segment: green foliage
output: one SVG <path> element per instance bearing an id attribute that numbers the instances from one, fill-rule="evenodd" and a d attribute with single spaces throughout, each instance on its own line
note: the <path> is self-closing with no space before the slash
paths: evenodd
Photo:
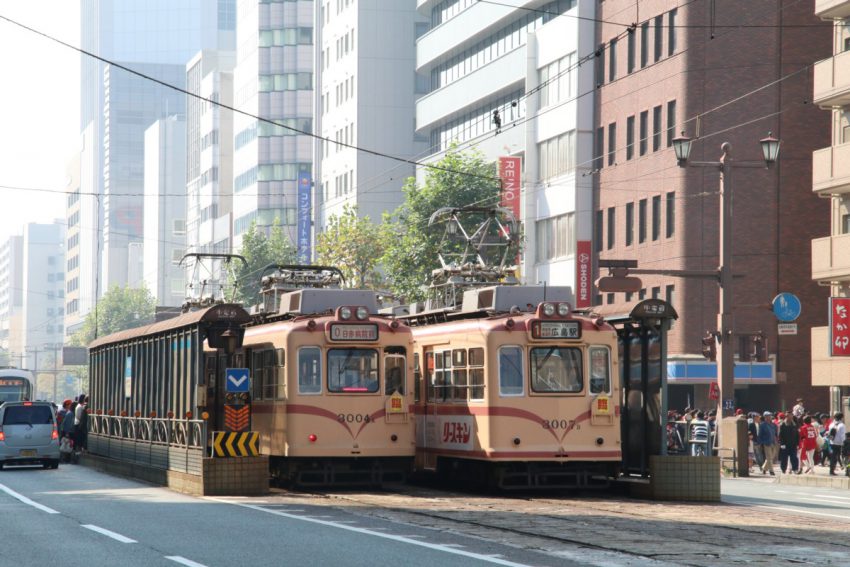
<path id="1" fill-rule="evenodd" d="M 120 287 L 116 285 L 108 291 L 97 303 L 97 307 L 89 312 L 80 330 L 70 337 L 69 344 L 73 346 L 87 346 L 93 339 L 116 332 L 148 324 L 153 321 L 155 313 L 155 299 L 146 287 L 139 288 Z"/>
<path id="2" fill-rule="evenodd" d="M 235 287 L 235 294 L 234 301 L 241 303 L 247 307 L 260 303 L 260 281 L 262 270 L 270 264 L 296 264 L 296 251 L 289 238 L 285 235 L 278 218 L 276 218 L 267 237 L 263 231 L 258 230 L 254 221 L 243 236 L 240 254 L 245 257 L 247 264 L 236 261 L 231 264 L 231 278 Z"/>
<path id="3" fill-rule="evenodd" d="M 358 217 L 356 207 L 346 205 L 341 216 L 331 215 L 324 231 L 317 235 L 316 249 L 318 264 L 338 267 L 343 273 L 348 287 L 377 289 L 383 281 L 378 267 L 383 250 L 383 245 L 380 238 L 380 229 L 370 221 L 368 216 Z"/>
<path id="4" fill-rule="evenodd" d="M 382 263 L 392 292 L 411 301 L 423 300 L 425 295 L 423 288 L 427 283 L 432 270 L 440 267 L 438 257 L 444 227 L 440 225 L 429 227 L 428 222 L 431 215 L 441 207 L 492 206 L 498 204 L 499 185 L 495 164 L 486 161 L 480 152 L 461 153 L 453 148 L 448 151 L 443 159 L 434 164 L 442 169 L 430 169 L 423 185 L 417 186 L 414 178 L 409 178 L 403 188 L 405 202 L 391 215 L 385 215 L 381 231 L 381 239 L 384 244 Z"/>

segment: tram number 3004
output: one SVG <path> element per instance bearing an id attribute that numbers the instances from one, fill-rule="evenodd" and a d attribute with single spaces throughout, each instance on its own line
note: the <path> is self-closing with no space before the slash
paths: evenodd
<path id="1" fill-rule="evenodd" d="M 581 426 L 577 424 L 575 420 L 559 419 L 555 419 L 551 420 L 543 420 L 542 425 L 544 429 L 563 430 L 579 430 Z"/>
<path id="2" fill-rule="evenodd" d="M 337 420 L 341 423 L 368 423 L 372 420 L 368 414 L 337 414 Z"/>

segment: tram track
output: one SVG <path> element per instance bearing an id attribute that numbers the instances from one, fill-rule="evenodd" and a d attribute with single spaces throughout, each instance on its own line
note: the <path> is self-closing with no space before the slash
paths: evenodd
<path id="1" fill-rule="evenodd" d="M 799 517 L 766 517 L 763 510 L 731 504 L 664 503 L 618 498 L 614 501 L 580 494 L 561 498 L 510 494 L 497 496 L 440 490 L 418 486 L 401 486 L 379 492 L 321 491 L 288 494 L 315 499 L 360 514 L 494 539 L 513 545 L 554 553 L 579 553 L 583 550 L 612 554 L 610 564 L 667 564 L 705 566 L 723 564 L 772 565 L 778 562 L 827 564 L 845 557 L 850 545 L 837 541 L 839 532 L 827 520 L 807 519 L 802 527 Z"/>

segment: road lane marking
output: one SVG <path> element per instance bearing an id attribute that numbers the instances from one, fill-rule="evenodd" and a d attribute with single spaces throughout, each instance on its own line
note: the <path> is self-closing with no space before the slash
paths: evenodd
<path id="1" fill-rule="evenodd" d="M 447 553 L 471 558 L 490 563 L 511 567 L 529 567 L 528 565 L 509 561 L 491 556 L 452 548 L 448 545 L 417 541 L 409 536 L 402 536 L 377 532 L 369 529 L 345 525 L 330 521 L 317 519 L 291 514 L 254 505 L 211 497 L 205 499 L 247 508 L 295 520 L 318 524 L 339 529 L 413 545 Z"/>
<path id="2" fill-rule="evenodd" d="M 94 531 L 123 543 L 137 543 L 137 541 L 117 533 L 95 525 L 89 524 L 81 525 L 81 527 Z"/>
<path id="3" fill-rule="evenodd" d="M 757 505 L 756 507 L 768 509 L 773 510 L 788 511 L 803 514 L 836 518 L 840 518 L 846 520 L 850 518 L 846 515 L 831 514 L 825 513 L 812 512 L 801 509 L 796 508 L 775 506 Z"/>
<path id="4" fill-rule="evenodd" d="M 59 514 L 60 512 L 34 501 L 4 485 L 0 483 L 0 489 L 21 502 L 40 510 L 50 514 Z"/>
<path id="5" fill-rule="evenodd" d="M 166 559 L 176 562 L 189 567 L 208 567 L 203 564 L 190 560 L 180 556 L 165 556 Z"/>

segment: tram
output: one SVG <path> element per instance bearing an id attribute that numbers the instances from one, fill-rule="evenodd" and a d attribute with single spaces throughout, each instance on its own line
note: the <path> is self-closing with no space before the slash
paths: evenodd
<path id="1" fill-rule="evenodd" d="M 2 367 L 0 370 L 0 404 L 9 401 L 17 401 L 32 400 L 35 381 L 33 373 L 28 370 L 11 367 Z"/>
<path id="2" fill-rule="evenodd" d="M 399 317 L 413 327 L 417 434 L 416 469 L 483 482 L 502 489 L 604 487 L 617 474 L 622 458 L 618 400 L 621 396 L 618 381 L 617 338 L 614 328 L 597 315 L 577 312 L 571 308 L 572 292 L 569 287 L 519 286 L 513 278 L 513 268 L 506 263 L 515 256 L 510 245 L 518 234 L 515 222 L 501 223 L 498 216 L 511 216 L 506 210 L 492 211 L 479 229 L 469 234 L 461 225 L 461 215 L 468 210 L 442 209 L 432 217 L 432 223 L 439 220 L 457 224 L 446 232 L 463 238 L 465 250 L 451 260 L 441 257 L 442 268 L 434 271 L 428 303 L 397 310 Z M 484 246 L 491 248 L 499 234 L 506 241 L 501 261 L 497 266 L 486 260 Z"/>
<path id="3" fill-rule="evenodd" d="M 248 368 L 253 379 L 252 430 L 260 433 L 261 452 L 269 455 L 272 476 L 301 485 L 365 484 L 374 485 L 403 480 L 411 470 L 415 452 L 412 381 L 412 333 L 408 326 L 378 313 L 377 297 L 373 291 L 338 289 L 343 276 L 337 269 L 324 267 L 274 266 L 274 273 L 263 278 L 264 309 L 246 326 L 241 348 L 233 354 L 232 366 Z M 207 370 L 214 369 L 222 385 L 227 358 L 211 350 L 207 352 Z M 220 386 L 216 406 L 225 404 Z M 224 426 L 218 414 L 218 427 Z"/>

